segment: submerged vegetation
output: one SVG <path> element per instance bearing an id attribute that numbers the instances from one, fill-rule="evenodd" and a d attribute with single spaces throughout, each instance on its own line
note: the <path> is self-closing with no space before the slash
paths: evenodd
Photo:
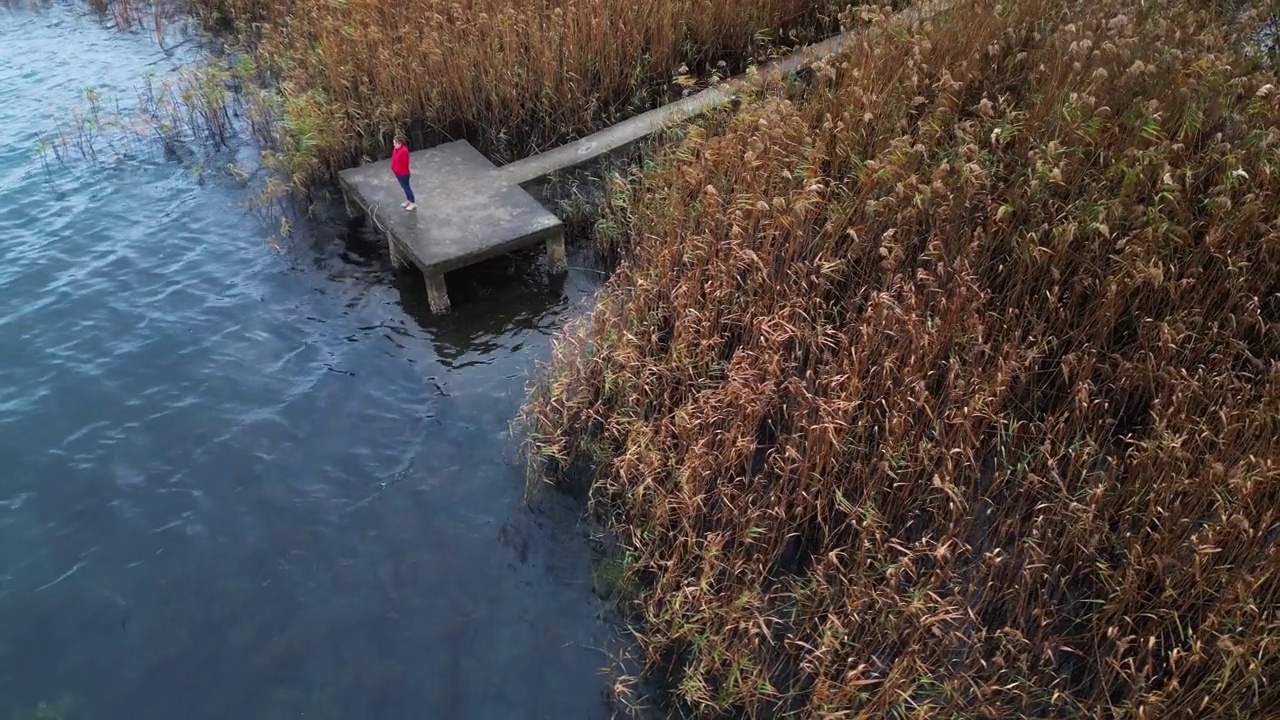
<path id="1" fill-rule="evenodd" d="M 267 149 L 260 159 L 269 170 L 281 167 L 274 150 L 279 116 L 278 94 L 262 83 L 252 59 L 204 45 L 204 39 L 187 35 L 190 28 L 179 0 L 87 0 L 88 9 L 107 24 L 123 31 L 145 30 L 153 35 L 158 45 L 171 51 L 177 46 L 197 39 L 202 47 L 192 48 L 176 70 L 147 74 L 131 96 L 91 86 L 83 88 L 78 101 L 56 111 L 49 129 L 35 131 L 35 149 L 47 169 L 79 159 L 93 164 L 110 165 L 159 155 L 180 161 L 202 178 L 212 172 L 221 172 L 239 181 L 246 180 L 251 172 L 234 157 L 245 138 L 254 138 Z M 267 178 L 255 203 L 278 198 L 287 191 L 278 178 Z M 0 7 L 46 7 L 49 0 L 0 0 Z M 183 35 L 183 41 L 169 42 Z"/>
<path id="2" fill-rule="evenodd" d="M 803 99 L 763 95 L 704 124 L 618 191 L 602 224 L 623 259 L 589 315 L 563 333 L 523 415 L 536 478 L 583 489 L 620 541 L 625 576 L 647 665 L 678 705 L 696 717 L 1259 717 L 1280 704 L 1280 90 L 1268 66 L 1236 49 L 1237 33 L 1210 3 L 1109 0 L 979 0 L 910 34 L 884 24 L 821 68 Z"/>
<path id="3" fill-rule="evenodd" d="M 282 178 L 283 165 L 272 144 L 277 137 L 278 96 L 268 88 L 254 84 L 252 63 L 233 63 L 227 58 L 207 56 L 202 61 L 168 74 L 146 76 L 133 98 L 107 97 L 95 86 L 83 89 L 79 102 L 60 112 L 49 130 L 35 132 L 35 149 L 47 171 L 79 159 L 95 166 L 109 166 L 160 157 L 180 162 L 200 183 L 213 174 L 257 189 L 248 207 L 287 236 L 290 222 L 288 197 L 292 188 Z M 265 150 L 256 157 L 239 152 L 246 138 L 256 139 Z"/>
<path id="4" fill-rule="evenodd" d="M 81 103 L 70 108 L 53 133 L 46 135 L 39 134 L 39 152 L 61 163 L 71 154 L 91 161 L 112 160 L 146 153 L 157 147 L 166 154 L 183 155 L 188 147 L 197 146 L 225 150 L 238 130 L 236 119 L 241 110 L 240 97 L 228 90 L 229 73 L 219 65 L 205 65 L 163 77 L 147 77 L 139 90 L 136 102 L 124 107 L 118 97 L 108 100 L 94 87 L 84 89 Z"/>

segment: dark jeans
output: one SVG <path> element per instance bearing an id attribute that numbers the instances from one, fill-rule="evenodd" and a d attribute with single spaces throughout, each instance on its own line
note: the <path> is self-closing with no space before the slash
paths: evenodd
<path id="1" fill-rule="evenodd" d="M 395 175 L 405 194 L 407 200 L 411 203 L 415 203 L 415 197 L 410 185 L 410 175 L 406 174 L 407 175 Z"/>

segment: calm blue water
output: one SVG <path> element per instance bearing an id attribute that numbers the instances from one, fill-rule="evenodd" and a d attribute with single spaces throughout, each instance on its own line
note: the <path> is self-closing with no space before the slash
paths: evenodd
<path id="1" fill-rule="evenodd" d="M 146 72 L 170 72 L 176 62 L 143 37 L 118 34 L 63 6 L 40 11 L 0 9 L 0 718 L 31 718 L 61 702 L 65 718 L 591 718 L 606 714 L 600 696 L 609 630 L 596 616 L 582 534 L 563 507 L 527 510 L 520 504 L 521 476 L 507 433 L 533 362 L 547 351 L 549 334 L 592 288 L 592 278 L 576 274 L 552 286 L 534 253 L 450 278 L 456 314 L 440 322 L 425 316 L 422 281 L 395 277 L 378 238 L 321 222 L 278 252 L 268 246 L 268 233 L 244 211 L 245 191 L 217 179 L 204 183 L 163 159 L 45 170 L 34 150 L 34 135 L 92 84 L 106 97 L 130 98 Z"/>

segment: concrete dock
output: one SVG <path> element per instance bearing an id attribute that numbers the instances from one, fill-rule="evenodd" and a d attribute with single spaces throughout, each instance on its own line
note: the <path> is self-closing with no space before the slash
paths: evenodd
<path id="1" fill-rule="evenodd" d="M 565 271 L 563 224 L 517 184 L 503 181 L 496 173 L 497 168 L 465 141 L 455 141 L 411 154 L 411 183 L 418 208 L 409 212 L 400 207 L 405 196 L 386 161 L 370 163 L 340 172 L 339 179 L 350 214 L 367 217 L 386 233 L 393 265 L 399 268 L 414 266 L 424 274 L 432 312 L 439 314 L 450 311 L 444 273 L 541 242 L 547 245 L 552 273 Z"/>
<path id="2" fill-rule="evenodd" d="M 438 314 L 450 311 L 444 273 L 545 241 L 552 273 L 566 271 L 563 224 L 521 187 L 551 174 L 577 167 L 620 150 L 671 125 L 719 107 L 762 78 L 783 78 L 843 49 L 857 34 L 852 32 L 819 43 L 686 98 L 628 119 L 587 137 L 498 168 L 463 140 L 410 153 L 412 184 L 418 207 L 408 213 L 399 206 L 405 199 L 386 158 L 338 173 L 348 212 L 367 217 L 386 233 L 393 264 L 398 268 L 414 266 L 425 276 L 431 310 Z M 900 23 L 913 24 L 951 8 L 954 0 L 922 0 L 893 18 Z"/>

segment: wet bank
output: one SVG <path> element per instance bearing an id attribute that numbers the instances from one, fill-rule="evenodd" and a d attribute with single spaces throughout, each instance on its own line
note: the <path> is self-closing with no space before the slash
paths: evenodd
<path id="1" fill-rule="evenodd" d="M 91 85 L 105 96 L 128 99 L 147 72 L 169 73 L 184 59 L 137 37 L 108 31 L 67 5 L 0 12 L 0 717 L 35 718 L 42 704 L 68 718 L 600 717 L 607 714 L 600 694 L 610 630 L 598 618 L 587 552 L 572 506 L 521 507 L 522 474 L 507 427 L 523 400 L 526 375 L 558 326 L 594 288 L 598 274 L 573 268 L 567 278 L 550 280 L 536 252 L 504 258 L 449 279 L 458 311 L 442 320 L 430 317 L 420 279 L 394 277 L 382 241 L 360 228 L 320 222 L 275 252 L 259 222 L 245 214 L 245 190 L 214 180 L 200 185 L 190 173 L 160 159 L 45 168 L 34 151 L 34 134 Z"/>

